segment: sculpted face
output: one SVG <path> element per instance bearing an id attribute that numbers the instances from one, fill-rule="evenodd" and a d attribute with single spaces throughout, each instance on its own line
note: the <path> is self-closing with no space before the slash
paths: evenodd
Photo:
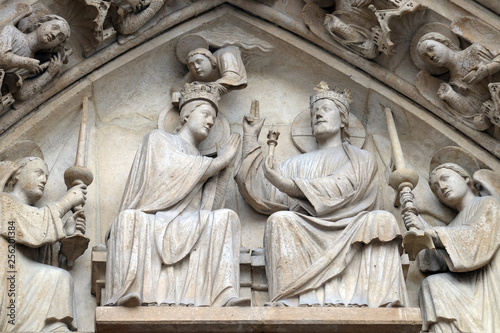
<path id="1" fill-rule="evenodd" d="M 40 45 L 42 49 L 51 49 L 58 46 L 65 41 L 68 37 L 68 33 L 69 28 L 65 22 L 58 20 L 54 20 L 43 23 L 36 31 Z"/>
<path id="2" fill-rule="evenodd" d="M 203 103 L 194 109 L 188 118 L 186 124 L 185 124 L 193 135 L 196 140 L 200 142 L 207 138 L 211 129 L 215 122 L 216 112 L 212 105 L 208 103 Z"/>
<path id="3" fill-rule="evenodd" d="M 432 65 L 437 67 L 441 67 L 445 66 L 448 61 L 450 54 L 450 49 L 442 43 L 432 40 L 424 40 L 419 46 L 418 51 L 422 59 Z"/>
<path id="4" fill-rule="evenodd" d="M 39 200 L 42 196 L 44 191 L 48 176 L 48 170 L 46 165 L 44 161 L 40 159 L 36 159 L 29 162 L 22 168 L 17 176 L 17 181 L 13 189 L 18 190 L 26 194 L 26 196 L 30 201 L 30 203 L 34 203 Z"/>
<path id="5" fill-rule="evenodd" d="M 212 72 L 213 68 L 212 64 L 208 58 L 202 54 L 194 54 L 187 59 L 188 63 L 188 68 L 190 72 L 194 75 L 196 79 L 202 81 L 210 76 Z"/>
<path id="6" fill-rule="evenodd" d="M 337 106 L 334 102 L 328 99 L 322 99 L 316 102 L 315 102 L 311 110 L 311 121 L 313 134 L 317 140 L 326 137 L 330 137 L 340 133 L 342 123 L 341 118 L 341 112 Z"/>
<path id="7" fill-rule="evenodd" d="M 437 198 L 444 204 L 450 207 L 455 208 L 464 198 L 467 193 L 471 191 L 466 180 L 456 172 L 447 168 L 442 168 L 435 171 L 431 176 L 430 181 L 431 189 Z"/>

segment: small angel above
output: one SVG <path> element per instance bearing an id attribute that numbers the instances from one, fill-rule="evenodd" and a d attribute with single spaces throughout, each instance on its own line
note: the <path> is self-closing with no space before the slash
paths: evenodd
<path id="1" fill-rule="evenodd" d="M 180 39 L 176 46 L 176 53 L 178 60 L 187 65 L 189 72 L 181 80 L 177 82 L 171 87 L 172 101 L 175 106 L 177 104 L 180 96 L 179 92 L 186 83 L 197 82 L 207 82 L 218 84 L 220 93 L 224 94 L 232 90 L 241 89 L 247 87 L 247 77 L 240 50 L 237 46 L 226 46 L 218 49 L 212 53 L 209 48 L 210 48 L 209 42 L 201 36 L 197 35 L 189 35 Z"/>
<path id="2" fill-rule="evenodd" d="M 500 75 L 496 74 L 500 71 L 500 33 L 480 20 L 468 17 L 464 17 L 452 22 L 451 30 L 444 25 L 433 25 L 436 31 L 426 31 L 425 26 L 416 33 L 412 49 L 412 58 L 416 65 L 422 70 L 417 76 L 416 85 L 421 94 L 435 105 L 447 110 L 464 123 L 477 130 L 483 131 L 489 128 L 492 120 L 499 126 L 500 121 L 498 117 L 500 105 L 494 103 L 498 98 L 498 91 L 494 92 L 495 82 L 500 82 Z M 461 50 L 459 41 L 453 33 L 473 44 Z M 449 72 L 449 78 L 434 77 L 446 73 Z"/>
<path id="3" fill-rule="evenodd" d="M 8 107 L 14 100 L 19 101 L 27 100 L 39 92 L 59 75 L 62 65 L 67 62 L 68 54 L 64 47 L 70 35 L 70 26 L 62 17 L 52 14 L 42 15 L 38 13 L 33 13 L 30 7 L 26 5 L 19 15 L 0 27 L 0 82 L 3 99 L 6 103 L 0 106 L 0 113 Z"/>

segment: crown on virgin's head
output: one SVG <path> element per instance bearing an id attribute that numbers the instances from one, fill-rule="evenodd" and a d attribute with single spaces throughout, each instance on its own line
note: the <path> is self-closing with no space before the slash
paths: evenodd
<path id="1" fill-rule="evenodd" d="M 352 101 L 350 89 L 346 89 L 342 92 L 337 88 L 330 90 L 329 84 L 322 80 L 314 89 L 315 93 L 310 98 L 310 105 L 312 105 L 319 100 L 324 99 L 329 99 L 333 101 L 338 101 L 343 104 L 347 108 L 349 108 L 349 105 Z"/>
<path id="2" fill-rule="evenodd" d="M 199 100 L 208 101 L 218 111 L 218 102 L 220 98 L 220 93 L 219 88 L 215 85 L 205 83 L 195 82 L 191 83 L 186 83 L 180 91 L 181 96 L 179 103 L 179 109 L 182 109 L 183 105 L 191 101 L 195 100 Z"/>

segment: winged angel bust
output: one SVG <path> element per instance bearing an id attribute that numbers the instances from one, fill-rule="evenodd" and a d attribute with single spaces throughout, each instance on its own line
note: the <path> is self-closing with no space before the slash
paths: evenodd
<path id="1" fill-rule="evenodd" d="M 500 126 L 498 98 L 498 84 L 500 80 L 500 33 L 480 20 L 469 17 L 463 17 L 452 22 L 451 31 L 445 27 L 439 31 L 435 31 L 417 34 L 413 43 L 412 56 L 415 63 L 422 71 L 417 75 L 416 86 L 423 96 L 436 105 L 447 110 L 464 123 L 473 128 L 482 131 L 488 129 L 492 122 Z M 453 33 L 471 43 L 468 47 L 461 49 L 457 38 Z M 449 72 L 449 77 L 448 81 L 441 76 L 435 77 Z"/>

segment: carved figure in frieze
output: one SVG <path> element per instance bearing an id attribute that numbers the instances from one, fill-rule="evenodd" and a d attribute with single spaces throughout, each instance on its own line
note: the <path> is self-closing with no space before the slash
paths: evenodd
<path id="1" fill-rule="evenodd" d="M 195 147 L 207 137 L 217 115 L 219 97 L 217 88 L 206 84 L 190 83 L 181 90 L 180 109 L 180 126 L 173 135 L 161 130 L 153 130 L 145 136 L 133 163 L 123 197 L 119 214 L 111 227 L 108 242 L 108 265 L 106 275 L 106 304 L 124 306 L 155 305 L 188 306 L 224 306 L 249 305 L 251 300 L 239 298 L 240 220 L 234 211 L 221 209 L 228 181 L 231 177 L 233 164 L 239 148 L 240 136 L 233 133 L 215 158 L 202 156 Z"/>
<path id="2" fill-rule="evenodd" d="M 408 306 L 408 298 L 401 265 L 401 234 L 396 218 L 388 212 L 375 209 L 378 189 L 376 161 L 369 152 L 351 145 L 349 139 L 349 115 L 350 93 L 330 90 L 327 83 L 321 82 L 310 100 L 311 127 L 320 149 L 290 158 L 279 165 L 269 156 L 265 157 L 257 140 L 265 119 L 258 119 L 256 113 L 246 115 L 244 119 L 243 160 L 236 178 L 241 195 L 257 211 L 268 216 L 264 239 L 267 278 L 272 306 L 394 307 Z M 271 130 L 269 142 L 275 146 L 275 139 Z"/>
<path id="3" fill-rule="evenodd" d="M 208 41 L 201 37 L 196 35 L 189 35 L 180 40 L 177 44 L 176 50 L 176 54 L 179 60 L 187 65 L 189 72 L 185 75 L 183 79 L 173 85 L 171 91 L 173 103 L 178 103 L 179 95 L 179 91 L 185 83 L 198 82 L 210 82 L 218 85 L 221 94 L 237 89 L 244 89 L 247 85 L 247 77 L 240 50 L 237 46 L 227 46 L 219 49 L 212 53 L 209 49 Z"/>
<path id="4" fill-rule="evenodd" d="M 500 81 L 500 75 L 496 75 L 500 70 L 500 34 L 486 34 L 491 40 L 481 44 L 481 38 L 472 39 L 469 27 L 473 26 L 467 17 L 452 23 L 453 31 L 462 31 L 461 35 L 470 39 L 473 43 L 465 49 L 461 49 L 457 41 L 443 31 L 429 32 L 420 37 L 416 46 L 416 52 L 430 67 L 419 66 L 423 71 L 418 74 L 416 85 L 420 92 L 427 98 L 439 106 L 443 107 L 469 126 L 481 131 L 488 129 L 491 124 L 491 120 L 500 124 L 500 112 L 491 100 L 493 91 L 490 92 L 489 85 Z M 437 69 L 437 74 L 443 74 L 442 68 L 450 73 L 447 82 L 429 75 Z M 441 105 L 435 102 L 435 95 L 442 101 Z M 476 19 L 474 24 L 481 24 Z M 494 100 L 499 96 L 493 96 Z"/>
<path id="5" fill-rule="evenodd" d="M 64 47 L 70 35 L 70 28 L 68 24 L 62 17 L 50 14 L 37 17 L 33 20 L 26 18 L 32 11 L 26 11 L 12 21 L 0 28 L 0 72 L 4 77 L 1 85 L 2 95 L 11 94 L 17 102 L 29 99 L 43 89 L 59 75 L 62 66 L 67 60 L 68 55 Z M 23 19 L 32 24 L 23 24 Z"/>
<path id="6" fill-rule="evenodd" d="M 429 186 L 440 202 L 459 213 L 448 225 L 433 226 L 419 216 L 409 212 L 403 217 L 407 227 L 415 227 L 431 235 L 436 250 L 423 250 L 418 254 L 417 263 L 423 272 L 430 275 L 423 280 L 419 295 L 419 302 L 422 314 L 424 332 L 496 332 L 500 330 L 500 323 L 498 319 L 500 294 L 498 278 L 500 271 L 498 252 L 500 245 L 500 202 L 493 195 L 479 196 L 475 186 L 475 177 L 480 182 L 490 183 L 487 188 L 494 188 L 490 184 L 498 184 L 498 175 L 481 170 L 474 172 L 478 165 L 468 153 L 455 147 L 447 147 L 437 152 L 432 159 Z M 451 154 L 446 151 L 450 148 L 459 152 Z M 500 188 L 496 188 L 493 193 L 497 198 Z"/>
<path id="7" fill-rule="evenodd" d="M 127 35 L 135 32 L 149 21 L 165 4 L 169 5 L 173 2 L 170 0 L 112 0 L 110 11 L 114 28 L 120 33 Z"/>
<path id="8" fill-rule="evenodd" d="M 48 175 L 48 169 L 40 149 L 36 144 L 30 141 L 22 141 L 3 153 L 0 165 L 0 185 L 2 190 L 0 194 L 0 251 L 3 257 L 3 266 L 0 271 L 1 285 L 2 286 L 0 316 L 0 328 L 1 332 L 10 331 L 32 332 L 76 330 L 76 320 L 72 278 L 68 272 L 61 268 L 49 266 L 58 264 L 60 258 L 56 246 L 59 241 L 73 234 L 78 229 L 85 231 L 85 224 L 81 222 L 81 210 L 74 213 L 64 223 L 63 218 L 70 210 L 86 202 L 86 187 L 83 183 L 73 187 L 57 202 L 38 207 L 34 204 L 42 198 Z"/>
<path id="9" fill-rule="evenodd" d="M 367 59 L 374 59 L 380 51 L 387 55 L 392 55 L 394 45 L 390 38 L 391 30 L 389 26 L 392 19 L 417 10 L 421 6 L 418 0 L 389 0 L 385 1 L 373 0 L 305 0 L 306 4 L 303 9 L 303 18 L 304 22 L 314 34 L 326 40 L 333 39 L 345 47 Z M 329 13 L 324 9 L 333 8 L 333 12 Z M 324 22 L 319 21 L 320 17 L 324 17 Z M 325 36 L 324 29 L 331 37 Z"/>

